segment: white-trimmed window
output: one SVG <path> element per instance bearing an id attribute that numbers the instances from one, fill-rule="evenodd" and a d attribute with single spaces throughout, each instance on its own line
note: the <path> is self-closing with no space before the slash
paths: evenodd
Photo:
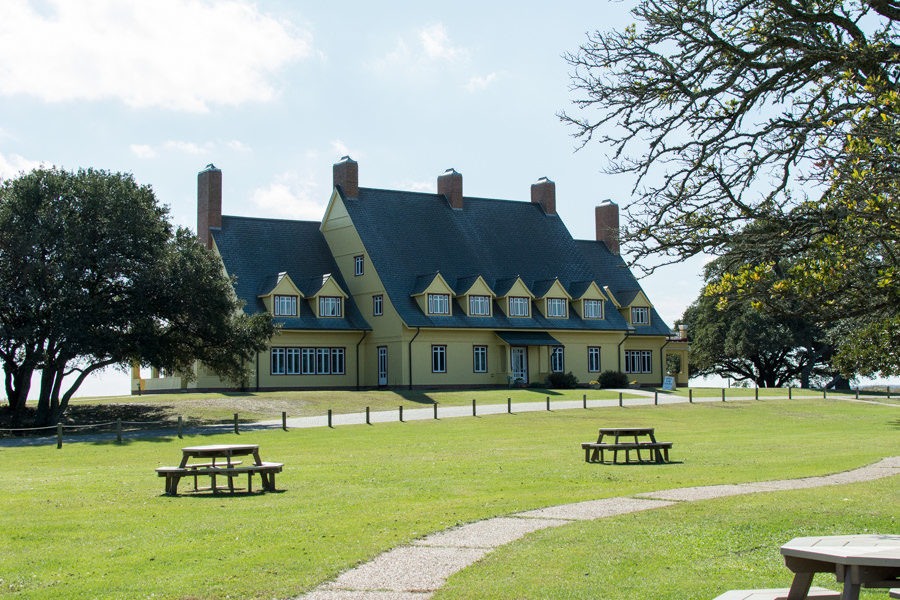
<path id="1" fill-rule="evenodd" d="M 601 369 L 601 363 L 600 359 L 601 355 L 600 351 L 600 347 L 596 346 L 590 346 L 587 348 L 588 352 L 588 372 L 595 372 L 599 373 Z"/>
<path id="2" fill-rule="evenodd" d="M 447 350 L 445 345 L 432 345 L 432 373 L 446 373 L 447 369 Z"/>
<path id="3" fill-rule="evenodd" d="M 285 374 L 285 348 L 271 348 L 271 374 L 275 375 L 280 374 Z"/>
<path id="4" fill-rule="evenodd" d="M 648 350 L 625 350 L 625 373 L 652 373 L 652 352 Z"/>
<path id="5" fill-rule="evenodd" d="M 514 317 L 530 317 L 530 299 L 527 297 L 508 297 L 509 316 Z"/>
<path id="6" fill-rule="evenodd" d="M 469 298 L 469 312 L 470 316 L 490 316 L 491 312 L 491 300 L 490 296 L 484 295 L 471 295 Z"/>
<path id="7" fill-rule="evenodd" d="M 330 297 L 324 296 L 319 298 L 319 317 L 342 317 L 342 297 Z"/>
<path id="8" fill-rule="evenodd" d="M 563 298 L 547 298 L 547 316 L 554 318 L 563 318 L 567 317 L 567 301 Z"/>
<path id="9" fill-rule="evenodd" d="M 449 294 L 428 294 L 428 314 L 437 315 L 450 315 L 450 305 Z"/>
<path id="10" fill-rule="evenodd" d="M 301 373 L 305 375 L 316 374 L 316 348 L 302 348 L 301 359 Z"/>
<path id="11" fill-rule="evenodd" d="M 373 298 L 373 316 L 379 316 L 383 315 L 383 295 L 374 295 Z"/>
<path id="12" fill-rule="evenodd" d="M 478 373 L 487 373 L 487 346 L 481 345 L 473 346 L 473 372 Z"/>
<path id="13" fill-rule="evenodd" d="M 331 348 L 331 374 L 345 374 L 345 348 Z"/>
<path id="14" fill-rule="evenodd" d="M 330 374 L 330 348 L 316 348 L 316 366 L 317 374 Z"/>
<path id="15" fill-rule="evenodd" d="M 650 315 L 648 307 L 632 307 L 632 325 L 648 325 L 650 321 Z"/>
<path id="16" fill-rule="evenodd" d="M 286 351 L 286 374 L 290 375 L 295 374 L 301 374 L 301 349 L 299 348 L 290 347 L 285 349 Z"/>
<path id="17" fill-rule="evenodd" d="M 564 348 L 561 346 L 552 346 L 550 353 L 550 360 L 551 372 L 564 372 Z"/>
<path id="18" fill-rule="evenodd" d="M 297 297 L 292 295 L 274 295 L 274 309 L 273 311 L 275 316 L 297 316 Z"/>
<path id="19" fill-rule="evenodd" d="M 591 299 L 586 299 L 584 302 L 584 319 L 603 319 L 603 300 Z"/>
<path id="20" fill-rule="evenodd" d="M 360 276 L 364 274 L 364 255 L 359 255 L 354 257 L 355 272 L 355 276 Z"/>

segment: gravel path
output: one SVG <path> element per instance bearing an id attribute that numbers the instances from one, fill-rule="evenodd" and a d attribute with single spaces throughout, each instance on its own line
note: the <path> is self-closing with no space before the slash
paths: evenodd
<path id="1" fill-rule="evenodd" d="M 900 474 L 900 457 L 892 457 L 855 470 L 819 477 L 728 485 L 681 488 L 556 506 L 480 521 L 437 533 L 408 545 L 391 550 L 362 565 L 343 573 L 333 581 L 326 583 L 296 600 L 426 600 L 444 585 L 447 578 L 476 562 L 496 548 L 512 542 L 532 532 L 583 520 L 589 520 L 669 506 L 678 502 L 696 501 L 745 494 L 838 485 L 873 480 Z"/>

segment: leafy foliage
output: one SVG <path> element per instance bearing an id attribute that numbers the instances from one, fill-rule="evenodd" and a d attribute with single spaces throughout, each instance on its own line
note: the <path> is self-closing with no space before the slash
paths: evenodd
<path id="1" fill-rule="evenodd" d="M 561 114 L 585 144 L 594 138 L 614 149 L 608 171 L 633 175 L 638 198 L 628 210 L 632 225 L 621 235 L 637 261 L 655 255 L 671 263 L 702 252 L 723 255 L 730 270 L 713 291 L 724 296 L 736 291 L 772 314 L 803 316 L 821 322 L 865 316 L 873 332 L 888 333 L 900 305 L 900 84 L 899 5 L 881 0 L 645 0 L 633 11 L 638 23 L 621 31 L 592 34 L 576 53 L 568 54 L 579 114 Z M 852 364 L 862 338 L 855 336 L 842 341 L 843 364 Z M 900 374 L 900 358 L 878 361 L 883 374 Z M 787 255 L 793 259 L 788 269 L 778 262 Z M 640 261 L 654 269 L 661 262 Z M 740 233 L 743 243 L 732 243 Z"/>
<path id="2" fill-rule="evenodd" d="M 216 256 L 198 244 L 188 229 L 173 230 L 149 186 L 139 186 L 131 176 L 88 169 L 73 173 L 53 168 L 36 170 L 4 183 L 0 189 L 0 295 L 8 300 L 0 308 L 0 358 L 3 362 L 7 399 L 14 412 L 25 405 L 33 373 L 40 371 L 39 416 L 44 422 L 57 420 L 86 376 L 95 370 L 114 365 L 122 367 L 138 362 L 193 376 L 193 364 L 199 359 L 223 376 L 239 382 L 245 370 L 244 362 L 264 346 L 274 330 L 270 317 L 244 315 Z M 63 390 L 66 376 L 74 377 L 73 383 Z"/>
<path id="3" fill-rule="evenodd" d="M 578 383 L 578 378 L 571 372 L 565 373 L 555 372 L 548 375 L 548 382 L 550 387 L 560 389 L 573 389 L 577 387 Z"/>
<path id="4" fill-rule="evenodd" d="M 620 371 L 611 370 L 607 370 L 600 373 L 597 380 L 601 388 L 627 388 L 630 383 L 626 374 Z"/>

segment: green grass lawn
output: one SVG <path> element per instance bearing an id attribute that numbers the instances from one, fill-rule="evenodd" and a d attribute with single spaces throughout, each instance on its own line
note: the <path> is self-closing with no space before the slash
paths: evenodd
<path id="1" fill-rule="evenodd" d="M 158 598 L 163 599 L 292 598 L 383 551 L 461 523 L 557 504 L 679 487 L 821 475 L 858 467 L 900 453 L 900 411 L 897 406 L 814 399 L 752 401 L 559 411 L 360 426 L 126 441 L 2 449 L 0 533 L 0 596 L 15 598 Z M 689 504 L 534 533 L 452 578 L 441 598 L 713 598 L 724 586 L 785 584 L 787 572 L 778 562 L 777 546 L 798 534 L 875 532 L 898 533 L 892 517 L 900 512 L 900 484 L 893 480 L 818 490 L 761 495 Z M 260 444 L 263 460 L 285 462 L 276 493 L 163 496 L 163 481 L 152 471 L 156 466 L 177 464 L 182 446 L 234 442 Z M 599 425 L 647 425 L 656 427 L 658 440 L 675 442 L 670 465 L 600 465 L 584 463 L 580 442 L 594 439 Z"/>

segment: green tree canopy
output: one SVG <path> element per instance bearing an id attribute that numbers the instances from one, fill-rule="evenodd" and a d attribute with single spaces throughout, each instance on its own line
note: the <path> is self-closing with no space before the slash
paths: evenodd
<path id="1" fill-rule="evenodd" d="M 275 329 L 269 315 L 245 316 L 218 259 L 183 228 L 175 230 L 167 220 L 168 210 L 158 205 L 151 187 L 138 185 L 131 175 L 94 170 L 67 171 L 55 169 L 39 169 L 4 182 L 0 190 L 0 298 L 0 358 L 3 362 L 7 400 L 15 414 L 25 407 L 33 374 L 40 371 L 39 419 L 45 423 L 59 418 L 76 390 L 90 373 L 108 366 L 128 367 L 134 362 L 178 372 L 190 380 L 198 359 L 225 378 L 240 383 L 255 352 L 262 350 Z"/>
<path id="2" fill-rule="evenodd" d="M 592 33 L 578 51 L 568 55 L 577 107 L 562 116 L 584 143 L 595 139 L 612 149 L 608 171 L 634 176 L 636 199 L 628 209 L 629 223 L 621 236 L 637 262 L 656 266 L 705 252 L 727 258 L 730 274 L 718 281 L 717 293 L 739 292 L 773 314 L 803 316 L 822 323 L 864 316 L 878 333 L 898 332 L 891 322 L 900 309 L 900 76 L 899 3 L 888 0 L 643 0 L 633 12 L 636 23 L 620 31 Z M 880 361 L 881 373 L 900 374 L 900 359 Z M 842 342 L 849 352 L 862 340 L 851 335 Z M 783 256 L 793 258 L 789 269 L 778 266 Z M 741 245 L 732 243 L 737 234 L 744 234 Z"/>

